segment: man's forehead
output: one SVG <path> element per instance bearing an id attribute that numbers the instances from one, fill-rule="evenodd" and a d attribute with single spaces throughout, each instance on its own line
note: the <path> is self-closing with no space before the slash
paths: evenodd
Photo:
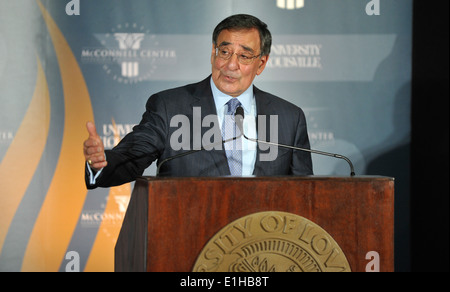
<path id="1" fill-rule="evenodd" d="M 239 45 L 244 49 L 250 51 L 255 51 L 259 47 L 260 43 L 259 33 L 257 29 L 253 28 L 251 29 L 242 29 L 224 30 L 219 34 L 218 41 L 218 45 L 221 46 Z"/>

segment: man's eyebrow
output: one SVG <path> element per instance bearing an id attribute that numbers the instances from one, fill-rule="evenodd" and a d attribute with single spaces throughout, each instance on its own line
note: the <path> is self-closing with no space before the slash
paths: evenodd
<path id="1" fill-rule="evenodd" d="M 255 52 L 252 48 L 242 45 L 240 45 L 243 49 L 249 52 L 254 53 Z"/>
<path id="2" fill-rule="evenodd" d="M 240 47 L 241 47 L 246 51 L 253 53 L 255 53 L 255 50 L 249 47 L 244 45 L 240 45 Z M 232 43 L 224 41 L 225 42 L 222 42 L 219 46 L 219 47 L 231 45 Z"/>
<path id="3" fill-rule="evenodd" d="M 219 45 L 219 47 L 231 45 L 233 43 L 230 43 L 225 41 L 223 42 Z"/>

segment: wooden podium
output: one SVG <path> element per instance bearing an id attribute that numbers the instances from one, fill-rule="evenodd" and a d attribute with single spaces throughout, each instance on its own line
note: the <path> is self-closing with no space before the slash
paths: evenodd
<path id="1" fill-rule="evenodd" d="M 309 255 L 298 247 L 303 243 L 311 245 L 309 256 L 323 256 L 322 268 L 333 268 L 333 260 L 343 252 L 352 272 L 364 272 L 371 258 L 366 258 L 369 252 L 379 254 L 379 267 L 382 272 L 394 272 L 394 179 L 383 177 L 311 177 L 197 178 L 160 178 L 148 177 L 138 179 L 128 208 L 115 250 L 115 271 L 192 272 L 200 254 L 212 262 L 222 262 L 223 258 L 218 252 L 227 251 L 226 245 L 236 247 L 256 233 L 255 228 L 285 236 L 291 235 L 290 239 L 274 239 L 265 243 L 266 248 L 274 249 L 276 244 L 278 249 L 299 260 Z M 261 240 L 258 244 L 247 245 L 253 249 L 254 256 L 252 260 L 241 259 L 240 264 L 232 266 L 251 269 L 256 266 L 278 270 L 256 253 L 263 244 Z M 261 219 L 248 218 L 237 222 L 240 218 L 262 212 L 273 212 Z M 318 225 L 315 230 L 323 229 L 327 234 L 315 236 L 313 230 L 314 223 Z M 332 240 L 340 247 L 333 248 L 329 245 Z M 229 234 L 216 235 L 228 228 Z M 292 232 L 298 229 L 299 234 L 292 238 Z M 256 225 L 250 227 L 257 219 L 262 221 Z M 287 248 L 297 246 L 296 250 Z M 243 256 L 242 251 L 235 254 Z"/>

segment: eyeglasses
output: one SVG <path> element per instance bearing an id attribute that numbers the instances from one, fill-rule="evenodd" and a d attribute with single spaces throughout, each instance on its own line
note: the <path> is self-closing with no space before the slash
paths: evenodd
<path id="1" fill-rule="evenodd" d="M 235 53 L 237 57 L 239 62 L 239 63 L 245 65 L 249 65 L 253 63 L 255 59 L 261 56 L 261 54 L 256 56 L 251 55 L 253 54 L 247 53 L 236 53 L 229 49 L 225 47 L 217 47 L 216 50 L 216 56 L 224 60 L 229 60 Z"/>

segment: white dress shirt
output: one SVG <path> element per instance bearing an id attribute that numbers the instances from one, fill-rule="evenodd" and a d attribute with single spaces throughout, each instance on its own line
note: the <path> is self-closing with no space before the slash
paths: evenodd
<path id="1" fill-rule="evenodd" d="M 253 90 L 253 85 L 251 85 L 243 94 L 237 97 L 241 104 L 244 110 L 244 132 L 246 136 L 256 139 L 257 138 L 256 123 L 256 118 L 257 114 L 256 109 L 256 102 Z M 242 176 L 251 176 L 253 173 L 256 161 L 257 149 L 257 143 L 249 141 L 242 137 Z M 232 97 L 221 92 L 216 86 L 211 77 L 211 87 L 217 111 L 220 129 L 222 126 L 227 110 L 227 103 L 234 97 Z"/>

